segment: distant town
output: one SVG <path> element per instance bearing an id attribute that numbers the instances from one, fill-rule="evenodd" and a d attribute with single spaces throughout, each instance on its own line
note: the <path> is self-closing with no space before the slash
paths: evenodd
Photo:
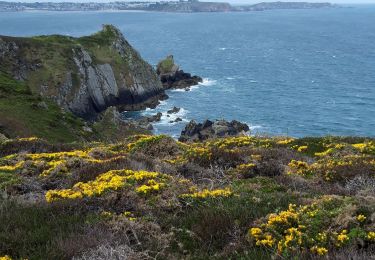
<path id="1" fill-rule="evenodd" d="M 337 6 L 329 3 L 288 2 L 272 2 L 249 5 L 235 6 L 228 3 L 216 2 L 201 2 L 197 0 L 189 0 L 187 1 L 181 0 L 179 1 L 142 2 L 137 1 L 127 2 L 114 2 L 106 3 L 90 2 L 86 3 L 68 2 L 62 2 L 58 3 L 54 2 L 36 2 L 32 3 L 12 2 L 8 2 L 0 1 L 0 11 L 6 12 L 42 10 L 45 11 L 97 11 L 124 10 L 145 11 L 168 12 L 226 12 L 261 11 L 277 9 L 305 9 L 328 8 L 336 7 Z"/>

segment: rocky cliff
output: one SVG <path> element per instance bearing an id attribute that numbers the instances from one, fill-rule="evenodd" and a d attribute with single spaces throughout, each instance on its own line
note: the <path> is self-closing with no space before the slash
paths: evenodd
<path id="1" fill-rule="evenodd" d="M 140 56 L 125 39 L 118 29 L 110 25 L 104 25 L 101 31 L 93 35 L 79 38 L 55 35 L 24 38 L 0 36 L 0 68 L 1 72 L 25 83 L 33 94 L 52 100 L 60 106 L 76 115 L 86 119 L 93 119 L 102 111 L 111 106 L 119 106 L 123 109 L 136 110 L 156 105 L 159 99 L 165 95 L 159 79 L 153 68 L 146 62 Z"/>

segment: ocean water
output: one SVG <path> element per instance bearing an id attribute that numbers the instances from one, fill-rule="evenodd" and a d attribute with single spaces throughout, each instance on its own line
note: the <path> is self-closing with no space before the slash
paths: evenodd
<path id="1" fill-rule="evenodd" d="M 288 10 L 242 13 L 206 13 L 184 14 L 138 12 L 42 12 L 0 13 L 0 35 L 26 36 L 42 34 L 64 34 L 74 36 L 80 36 L 90 34 L 100 29 L 101 24 L 111 23 L 119 27 L 129 41 L 147 61 L 154 65 L 168 54 L 173 54 L 177 63 L 186 71 L 199 75 L 205 79 L 203 83 L 194 87 L 189 92 L 173 90 L 168 92 L 170 98 L 154 110 L 147 110 L 141 114 L 152 114 L 160 111 L 164 113 L 162 121 L 154 125 L 156 133 L 165 133 L 177 136 L 185 124 L 192 119 L 199 121 L 206 119 L 235 119 L 249 123 L 253 133 L 297 136 L 344 135 L 375 136 L 375 6 L 354 6 L 350 8 L 311 10 Z M 182 108 L 178 114 L 168 118 L 165 113 L 175 105 Z M 168 122 L 179 116 L 184 121 L 172 124 Z M 140 113 L 133 113 L 126 116 L 136 116 Z"/>

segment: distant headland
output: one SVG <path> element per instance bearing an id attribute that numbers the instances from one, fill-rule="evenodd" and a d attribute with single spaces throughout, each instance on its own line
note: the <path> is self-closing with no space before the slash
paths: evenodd
<path id="1" fill-rule="evenodd" d="M 141 1 L 125 2 L 111 2 L 107 3 L 91 2 L 82 3 L 64 2 L 36 2 L 32 3 L 12 2 L 8 2 L 0 1 L 0 11 L 31 11 L 35 10 L 50 11 L 108 11 L 112 10 L 119 11 L 123 10 L 165 12 L 181 12 L 185 13 L 202 12 L 237 12 L 260 11 L 280 9 L 307 9 L 330 8 L 336 7 L 336 5 L 327 2 L 321 3 L 297 2 L 266 2 L 250 5 L 234 6 L 228 3 L 218 2 L 201 2 L 197 0 L 189 0 L 187 1 L 182 0 L 178 1 L 143 2 Z"/>

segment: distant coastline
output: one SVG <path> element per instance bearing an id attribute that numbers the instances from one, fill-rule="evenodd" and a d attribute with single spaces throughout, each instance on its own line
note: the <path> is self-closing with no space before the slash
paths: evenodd
<path id="1" fill-rule="evenodd" d="M 141 11 L 164 12 L 184 13 L 207 12 L 240 12 L 261 11 L 283 9 L 310 9 L 333 8 L 338 6 L 327 2 L 318 3 L 300 2 L 277 2 L 261 3 L 250 5 L 232 5 L 228 3 L 220 2 L 202 2 L 195 0 L 191 0 L 185 1 L 181 0 L 179 1 L 141 2 L 115 2 L 105 3 L 91 2 L 87 3 L 57 2 L 36 2 L 32 3 L 12 2 L 8 2 L 0 1 L 0 12 L 14 12 L 37 11 Z"/>

